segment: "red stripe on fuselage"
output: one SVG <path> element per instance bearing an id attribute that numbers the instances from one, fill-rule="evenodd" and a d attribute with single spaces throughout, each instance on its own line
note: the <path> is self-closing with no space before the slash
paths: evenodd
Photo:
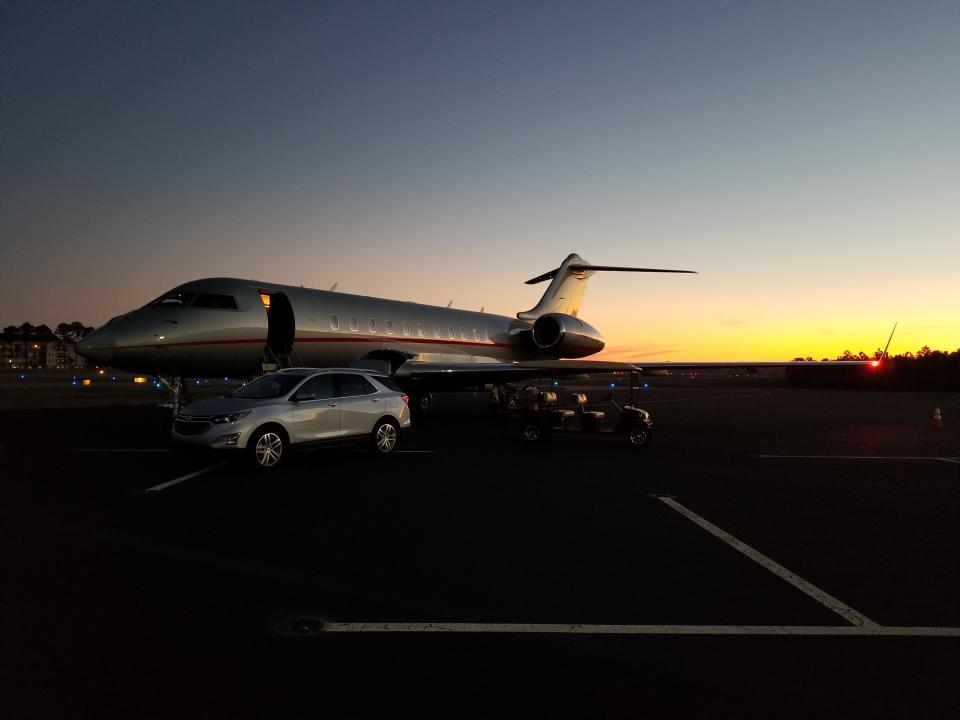
<path id="1" fill-rule="evenodd" d="M 432 339 L 389 336 L 385 337 L 325 337 L 295 338 L 293 344 L 331 342 L 356 343 L 380 343 L 390 341 L 401 343 L 434 344 L 459 345 L 481 348 L 486 347 L 512 347 L 506 343 Z M 114 350 L 130 349 L 176 347 L 239 344 L 266 344 L 266 338 L 258 339 L 210 340 L 163 343 L 148 345 L 138 345 L 114 346 Z"/>

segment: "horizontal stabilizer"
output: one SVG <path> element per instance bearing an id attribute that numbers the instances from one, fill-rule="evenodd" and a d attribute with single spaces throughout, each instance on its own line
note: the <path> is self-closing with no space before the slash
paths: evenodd
<path id="1" fill-rule="evenodd" d="M 571 271 L 609 271 L 632 272 L 661 273 L 697 274 L 697 271 L 670 269 L 645 268 L 599 265 L 594 265 L 587 263 L 572 263 L 566 267 Z M 560 268 L 557 268 L 544 274 L 529 280 L 524 284 L 535 284 L 549 280 L 555 277 Z"/>
<path id="2" fill-rule="evenodd" d="M 603 265 L 593 265 L 575 253 L 569 255 L 558 268 L 527 281 L 526 284 L 535 284 L 549 280 L 550 284 L 535 307 L 517 314 L 519 320 L 532 321 L 547 313 L 559 313 L 577 316 L 588 279 L 597 271 L 696 274 L 695 271 L 667 269 L 630 267 Z"/>

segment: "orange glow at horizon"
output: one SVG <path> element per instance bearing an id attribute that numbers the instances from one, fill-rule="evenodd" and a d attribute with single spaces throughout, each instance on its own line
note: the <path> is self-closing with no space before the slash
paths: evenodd
<path id="1" fill-rule="evenodd" d="M 899 322 L 887 352 L 892 356 L 917 351 L 922 347 L 949 352 L 960 350 L 960 322 L 944 290 L 942 298 L 928 291 L 926 295 L 903 288 L 895 299 L 866 306 L 851 303 L 848 296 L 797 300 L 789 297 L 764 297 L 711 300 L 704 293 L 696 297 L 669 296 L 648 306 L 644 314 L 636 313 L 629 303 L 597 301 L 580 314 L 604 334 L 608 346 L 594 358 L 610 360 L 689 361 L 782 361 L 796 358 L 835 359 L 848 350 L 855 354 L 862 351 L 871 358 L 885 347 L 895 320 Z M 596 295 L 608 295 L 598 284 Z"/>

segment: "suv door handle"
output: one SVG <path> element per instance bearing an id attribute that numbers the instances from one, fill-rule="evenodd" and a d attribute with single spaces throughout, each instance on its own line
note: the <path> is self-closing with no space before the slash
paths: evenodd
<path id="1" fill-rule="evenodd" d="M 333 403 L 335 404 L 329 404 L 326 406 L 332 408 L 337 407 L 337 404 Z"/>

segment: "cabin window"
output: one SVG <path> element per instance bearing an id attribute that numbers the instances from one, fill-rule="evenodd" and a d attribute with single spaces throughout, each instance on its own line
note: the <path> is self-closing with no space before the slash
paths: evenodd
<path id="1" fill-rule="evenodd" d="M 435 325 L 434 328 L 434 332 L 435 338 L 440 338 L 441 336 L 441 331 L 440 327 Z"/>
<path id="2" fill-rule="evenodd" d="M 487 329 L 483 329 L 483 334 L 484 342 L 490 342 L 489 334 Z"/>
<path id="3" fill-rule="evenodd" d="M 339 330 L 339 320 L 337 315 L 331 313 L 330 318 L 330 328 L 333 330 Z"/>
<path id="4" fill-rule="evenodd" d="M 424 327 L 422 323 L 417 323 L 417 330 L 418 336 L 423 337 L 425 333 L 424 332 Z"/>
<path id="5" fill-rule="evenodd" d="M 386 333 L 392 335 L 394 331 L 393 329 L 393 325 L 392 321 L 387 320 L 389 321 L 385 321 L 385 325 Z"/>
<path id="6" fill-rule="evenodd" d="M 475 341 L 479 342 L 480 338 L 480 335 L 478 329 L 474 328 L 473 331 L 473 335 L 474 341 Z"/>
<path id="7" fill-rule="evenodd" d="M 403 322 L 402 325 L 402 331 L 405 336 L 409 336 L 411 334 L 409 325 L 407 322 Z"/>
<path id="8" fill-rule="evenodd" d="M 465 328 L 461 326 L 460 329 L 460 335 L 462 340 L 467 340 L 467 333 Z"/>
<path id="9" fill-rule="evenodd" d="M 455 327 L 452 326 L 448 326 L 448 338 L 453 341 L 456 337 L 456 332 Z"/>
<path id="10" fill-rule="evenodd" d="M 368 328 L 370 333 L 375 334 L 377 331 L 376 320 L 372 318 L 368 318 Z"/>
<path id="11" fill-rule="evenodd" d="M 349 319 L 349 324 L 351 332 L 357 332 L 359 328 L 358 319 L 352 316 Z"/>

